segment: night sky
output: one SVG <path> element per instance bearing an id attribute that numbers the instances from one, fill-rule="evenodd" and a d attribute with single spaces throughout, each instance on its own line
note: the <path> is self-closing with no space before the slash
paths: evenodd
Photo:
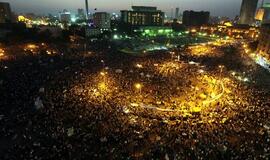
<path id="1" fill-rule="evenodd" d="M 225 16 L 234 17 L 239 14 L 241 2 L 243 0 L 89 0 L 89 6 L 92 12 L 95 7 L 100 11 L 114 12 L 118 13 L 122 9 L 130 9 L 130 5 L 145 5 L 156 6 L 160 9 L 166 12 L 169 17 L 171 14 L 171 8 L 179 7 L 181 12 L 184 10 L 205 10 L 210 11 L 212 16 Z M 0 0 L 5 1 L 10 3 L 13 11 L 17 13 L 23 13 L 28 12 L 42 14 L 46 14 L 50 13 L 55 14 L 64 9 L 67 9 L 74 13 L 76 13 L 77 8 L 84 8 L 84 0 Z"/>

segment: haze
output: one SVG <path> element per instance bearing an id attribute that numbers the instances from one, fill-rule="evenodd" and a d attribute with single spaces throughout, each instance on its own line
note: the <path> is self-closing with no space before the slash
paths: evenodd
<path id="1" fill-rule="evenodd" d="M 224 16 L 233 17 L 239 14 L 240 7 L 241 3 L 241 0 L 89 0 L 89 6 L 92 12 L 95 7 L 99 11 L 115 12 L 117 13 L 122 9 L 129 9 L 131 5 L 145 5 L 156 6 L 160 9 L 166 12 L 169 17 L 171 14 L 171 9 L 174 8 L 179 7 L 181 12 L 184 10 L 205 10 L 210 11 L 212 16 Z M 76 13 L 77 8 L 84 8 L 84 0 L 4 0 L 10 3 L 13 11 L 17 13 L 23 13 L 28 12 L 40 14 L 46 14 L 50 13 L 55 14 L 64 9 L 67 9 L 74 13 Z"/>

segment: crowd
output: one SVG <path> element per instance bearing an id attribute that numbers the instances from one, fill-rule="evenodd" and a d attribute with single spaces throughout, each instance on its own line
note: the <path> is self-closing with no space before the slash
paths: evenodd
<path id="1" fill-rule="evenodd" d="M 256 83 L 257 78 L 254 72 L 263 72 L 261 68 L 254 69 L 253 83 L 243 83 L 231 76 L 229 71 L 237 69 L 251 70 L 240 61 L 231 62 L 229 58 L 237 60 L 237 53 L 216 58 L 196 57 L 179 53 L 176 49 L 175 53 L 179 56 L 164 55 L 162 54 L 137 58 L 111 52 L 88 57 L 71 57 L 61 55 L 41 56 L 30 56 L 10 61 L 1 61 L 0 71 L 2 75 L 0 81 L 1 103 L 0 114 L 1 134 L 0 159 L 141 159 L 270 159 L 270 123 L 269 118 L 270 108 L 270 88 Z M 268 80 L 270 75 L 266 73 L 264 79 Z M 203 103 L 210 100 L 210 103 Z"/>

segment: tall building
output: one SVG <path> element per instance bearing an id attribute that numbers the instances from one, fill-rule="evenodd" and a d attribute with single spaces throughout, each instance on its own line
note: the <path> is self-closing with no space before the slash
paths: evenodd
<path id="1" fill-rule="evenodd" d="M 179 17 L 179 8 L 177 7 L 175 11 L 175 19 L 178 19 Z"/>
<path id="2" fill-rule="evenodd" d="M 270 3 L 264 3 L 257 11 L 255 18 L 256 20 L 261 22 L 262 23 L 269 23 L 270 21 Z"/>
<path id="3" fill-rule="evenodd" d="M 160 11 L 162 10 L 157 10 L 157 7 L 139 6 L 132 6 L 132 10 L 121 10 L 121 21 L 127 24 L 129 24 L 133 26 L 162 26 L 164 23 L 164 12 Z"/>
<path id="4" fill-rule="evenodd" d="M 191 11 L 185 11 L 184 10 L 183 15 L 182 23 L 187 26 L 199 26 L 204 25 L 209 23 L 210 16 L 210 12 L 200 11 L 201 12 Z"/>
<path id="5" fill-rule="evenodd" d="M 86 18 L 86 16 L 84 12 L 84 9 L 79 8 L 78 10 L 77 17 L 77 18 L 81 20 L 85 20 Z"/>
<path id="6" fill-rule="evenodd" d="M 240 17 L 239 24 L 243 24 L 250 25 L 254 23 L 255 19 L 254 20 L 255 13 L 257 8 L 258 0 L 243 0 L 242 3 L 240 13 Z"/>
<path id="7" fill-rule="evenodd" d="M 9 3 L 1 2 L 0 3 L 0 23 L 4 23 L 7 22 L 12 21 L 12 15 L 10 5 Z"/>
<path id="8" fill-rule="evenodd" d="M 105 12 L 97 12 L 95 13 L 94 13 L 93 17 L 93 21 L 95 26 L 100 29 L 109 29 L 111 28 L 110 19 L 111 21 L 110 17 L 110 14 Z"/>
<path id="9" fill-rule="evenodd" d="M 60 14 L 60 22 L 65 23 L 69 23 L 71 20 L 71 16 L 70 12 L 68 12 L 65 8 L 62 13 L 61 11 Z"/>

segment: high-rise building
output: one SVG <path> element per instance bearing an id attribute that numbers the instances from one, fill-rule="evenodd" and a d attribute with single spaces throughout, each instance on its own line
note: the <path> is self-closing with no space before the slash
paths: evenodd
<path id="1" fill-rule="evenodd" d="M 179 17 L 179 8 L 177 7 L 175 11 L 175 19 L 178 19 Z"/>
<path id="2" fill-rule="evenodd" d="M 270 3 L 264 3 L 257 11 L 255 18 L 256 20 L 261 22 L 262 23 L 269 23 L 270 21 Z"/>
<path id="3" fill-rule="evenodd" d="M 60 22 L 65 23 L 69 23 L 71 20 L 71 16 L 70 12 L 65 9 L 64 8 L 63 12 L 60 12 Z"/>
<path id="4" fill-rule="evenodd" d="M 12 15 L 10 5 L 9 3 L 1 2 L 0 3 L 0 23 L 3 23 L 12 21 Z"/>
<path id="5" fill-rule="evenodd" d="M 204 25 L 209 23 L 210 16 L 210 12 L 200 11 L 201 12 L 191 11 L 185 11 L 184 10 L 183 15 L 182 23 L 187 26 L 199 26 Z"/>
<path id="6" fill-rule="evenodd" d="M 127 24 L 134 26 L 162 26 L 164 23 L 164 12 L 160 11 L 162 10 L 157 10 L 157 7 L 139 6 L 132 6 L 132 10 L 122 10 L 121 13 L 121 21 Z"/>
<path id="7" fill-rule="evenodd" d="M 243 0 L 242 3 L 240 13 L 240 17 L 239 24 L 245 24 L 250 25 L 254 23 L 255 19 L 254 20 L 255 13 L 257 8 L 258 0 Z"/>
<path id="8" fill-rule="evenodd" d="M 105 12 L 97 12 L 95 13 L 94 13 L 93 17 L 93 21 L 95 26 L 100 29 L 110 29 L 111 26 L 110 21 L 110 14 Z"/>
<path id="9" fill-rule="evenodd" d="M 85 20 L 86 18 L 86 16 L 84 12 L 84 9 L 79 8 L 78 10 L 77 17 L 77 18 L 81 20 Z"/>

